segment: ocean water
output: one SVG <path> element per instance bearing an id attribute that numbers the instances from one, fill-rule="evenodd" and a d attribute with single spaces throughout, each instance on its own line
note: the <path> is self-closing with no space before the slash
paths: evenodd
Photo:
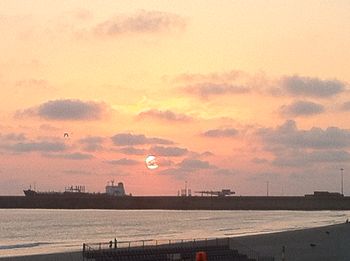
<path id="1" fill-rule="evenodd" d="M 350 211 L 210 211 L 181 211 L 159 210 L 58 210 L 36 209 L 0 209 L 0 257 L 34 254 L 74 251 L 81 251 L 83 243 L 107 242 L 115 238 L 119 241 L 151 239 L 163 240 L 228 237 L 292 230 L 341 223 L 350 217 Z"/>

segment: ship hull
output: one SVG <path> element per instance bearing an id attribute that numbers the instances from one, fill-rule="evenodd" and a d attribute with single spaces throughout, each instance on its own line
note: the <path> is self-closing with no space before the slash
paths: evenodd
<path id="1" fill-rule="evenodd" d="M 33 208 L 56 209 L 158 209 L 181 210 L 350 210 L 350 197 L 334 198 L 319 198 L 297 197 L 258 197 L 248 196 L 226 197 L 190 197 L 158 196 L 147 196 L 139 197 L 135 196 L 115 197 L 106 196 L 88 197 L 71 197 L 54 195 L 48 196 L 38 196 L 34 197 L 22 196 L 0 196 L 0 208 Z"/>

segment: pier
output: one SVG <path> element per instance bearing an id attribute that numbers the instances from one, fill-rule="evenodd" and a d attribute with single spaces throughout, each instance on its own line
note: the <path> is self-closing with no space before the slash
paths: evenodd
<path id="1" fill-rule="evenodd" d="M 115 239 L 109 242 L 101 243 L 83 244 L 83 249 L 82 253 L 84 260 L 105 261 L 171 261 L 175 260 L 180 261 L 192 261 L 196 260 L 196 254 L 203 253 L 207 256 L 208 260 L 225 261 L 274 261 L 273 257 L 262 256 L 257 252 L 243 245 L 232 242 L 230 238 L 217 238 L 213 239 L 174 240 L 150 240 L 128 241 L 118 241 Z"/>

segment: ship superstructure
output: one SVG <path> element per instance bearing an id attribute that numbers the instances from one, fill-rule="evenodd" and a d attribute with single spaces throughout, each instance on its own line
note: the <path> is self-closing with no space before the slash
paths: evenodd
<path id="1" fill-rule="evenodd" d="M 125 196 L 125 191 L 124 186 L 122 182 L 119 182 L 118 185 L 114 185 L 114 180 L 108 182 L 105 188 L 106 193 L 107 195 L 116 196 Z"/>

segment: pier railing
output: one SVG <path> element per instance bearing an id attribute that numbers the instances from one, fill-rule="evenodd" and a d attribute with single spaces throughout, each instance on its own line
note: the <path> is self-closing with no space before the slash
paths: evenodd
<path id="1" fill-rule="evenodd" d="M 83 257 L 88 259 L 94 256 L 102 256 L 107 253 L 116 252 L 114 253 L 130 251 L 130 252 L 144 250 L 150 251 L 151 250 L 165 250 L 169 253 L 177 252 L 172 250 L 190 249 L 188 248 L 196 249 L 209 249 L 213 247 L 222 247 L 237 251 L 241 254 L 246 255 L 249 259 L 259 261 L 274 261 L 274 257 L 261 255 L 260 253 L 245 245 L 240 243 L 234 242 L 229 238 L 199 238 L 195 239 L 168 239 L 152 240 L 154 239 L 144 240 L 122 241 L 115 239 L 108 242 L 100 243 L 83 243 Z"/>

